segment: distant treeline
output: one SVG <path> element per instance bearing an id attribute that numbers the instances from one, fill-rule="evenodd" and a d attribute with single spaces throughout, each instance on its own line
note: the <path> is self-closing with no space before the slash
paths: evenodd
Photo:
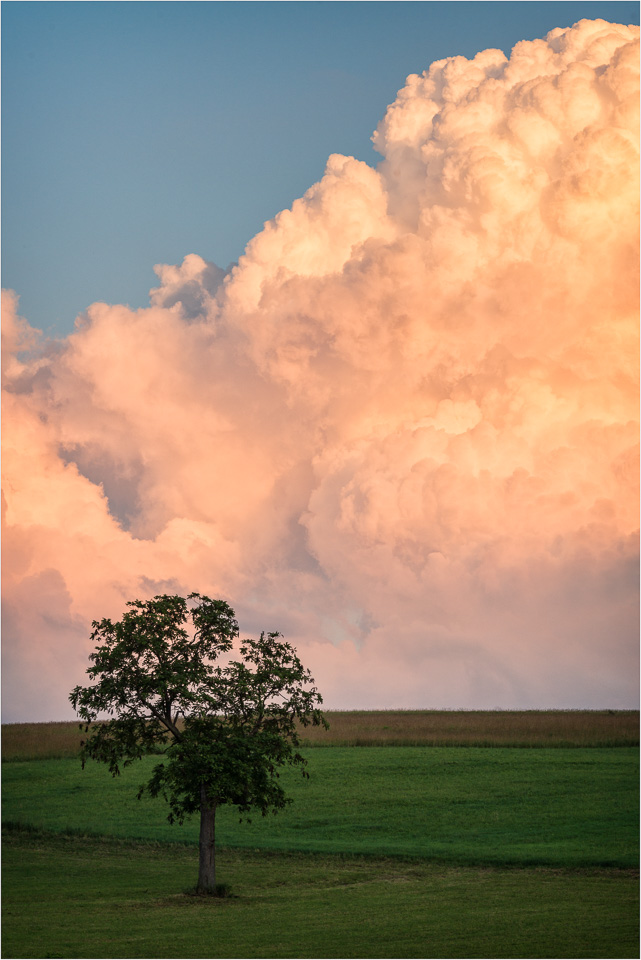
<path id="1" fill-rule="evenodd" d="M 639 745 L 639 711 L 628 710 L 460 711 L 415 710 L 355 711 L 324 711 L 330 725 L 329 732 L 317 727 L 301 730 L 302 741 L 309 746 L 373 746 L 377 745 L 507 747 L 618 747 Z M 62 722 L 2 724 L 2 761 L 67 757 L 78 754 L 84 734 L 78 722 Z"/>

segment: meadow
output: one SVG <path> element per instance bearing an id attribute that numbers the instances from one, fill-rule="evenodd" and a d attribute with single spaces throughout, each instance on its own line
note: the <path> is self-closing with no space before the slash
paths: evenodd
<path id="1" fill-rule="evenodd" d="M 217 820 L 219 879 L 230 884 L 234 897 L 213 901 L 187 895 L 197 870 L 197 821 L 170 827 L 162 801 L 135 800 L 136 788 L 159 757 L 148 758 L 114 779 L 95 762 L 82 769 L 67 740 L 78 725 L 20 725 L 3 727 L 3 823 L 4 865 L 3 957 L 638 957 L 638 749 L 638 714 L 566 712 L 515 715 L 511 740 L 527 747 L 414 745 L 418 729 L 426 739 L 450 732 L 461 740 L 470 714 L 405 712 L 329 714 L 335 743 L 307 749 L 309 781 L 293 770 L 282 774 L 294 803 L 277 815 L 241 823 L 235 810 L 223 808 Z M 507 712 L 484 715 L 468 727 L 468 743 L 509 736 Z M 352 737 L 365 740 L 368 749 L 336 745 Z M 406 745 L 378 745 L 382 730 Z"/>

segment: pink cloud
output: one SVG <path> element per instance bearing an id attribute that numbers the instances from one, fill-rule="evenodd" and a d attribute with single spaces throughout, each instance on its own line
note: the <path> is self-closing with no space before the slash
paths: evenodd
<path id="1" fill-rule="evenodd" d="M 159 281 L 145 310 L 93 303 L 66 340 L 48 343 L 18 315 L 15 294 L 3 299 L 5 707 L 8 720 L 69 718 L 68 690 L 83 678 L 91 619 L 121 616 L 127 600 L 193 589 L 230 600 L 245 632 L 280 628 L 312 669 L 328 706 L 594 707 L 635 705 L 637 685 L 638 376 L 638 29 L 582 20 L 576 27 L 517 45 L 510 58 L 494 50 L 434 63 L 422 76 L 411 75 L 374 135 L 383 159 L 375 171 L 351 157 L 331 156 L 323 179 L 265 227 L 229 275 L 192 253 L 178 266 L 157 266 Z"/>

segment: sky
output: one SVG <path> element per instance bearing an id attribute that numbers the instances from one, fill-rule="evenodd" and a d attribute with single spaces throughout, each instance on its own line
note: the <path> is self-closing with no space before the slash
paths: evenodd
<path id="1" fill-rule="evenodd" d="M 638 24 L 637 3 L 3 3 L 3 720 L 71 719 L 68 692 L 85 677 L 92 619 L 121 617 L 128 600 L 195 591 L 224 598 L 236 609 L 242 634 L 278 629 L 297 646 L 329 708 L 625 708 L 638 703 Z"/>
<path id="2" fill-rule="evenodd" d="M 156 263 L 179 263 L 187 253 L 196 253 L 223 268 L 236 261 L 261 227 L 321 178 L 328 155 L 342 152 L 374 165 L 380 160 L 369 138 L 409 73 L 424 71 L 434 60 L 456 55 L 471 57 L 489 46 L 508 52 L 520 40 L 544 36 L 552 28 L 599 17 L 621 23 L 639 23 L 639 4 L 627 2 L 89 2 L 7 2 L 2 3 L 3 286 L 20 292 L 22 310 L 34 325 L 54 336 L 71 332 L 76 316 L 97 300 L 139 307 L 147 305 Z"/>

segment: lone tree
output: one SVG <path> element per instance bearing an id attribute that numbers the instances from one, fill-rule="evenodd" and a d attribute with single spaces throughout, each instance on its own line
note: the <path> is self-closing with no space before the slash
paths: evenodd
<path id="1" fill-rule="evenodd" d="M 278 781 L 278 768 L 288 764 L 301 766 L 304 777 L 306 760 L 296 749 L 300 744 L 298 724 L 328 726 L 318 707 L 322 702 L 309 671 L 303 667 L 292 646 L 282 640 L 279 633 L 262 633 L 258 640 L 246 639 L 240 645 L 240 660 L 228 659 L 239 627 L 228 603 L 192 593 L 187 597 L 161 595 L 149 601 L 134 601 L 120 622 L 94 621 L 91 639 L 97 643 L 87 673 L 95 684 L 75 687 L 69 698 L 90 736 L 83 742 L 81 756 L 83 768 L 87 757 L 107 763 L 113 776 L 146 753 L 162 751 L 162 758 L 138 794 L 162 795 L 170 805 L 169 821 L 182 823 L 185 817 L 200 811 L 198 893 L 215 893 L 215 816 L 218 805 L 235 804 L 242 813 L 258 807 L 263 816 L 290 803 Z M 214 663 L 223 655 L 225 666 Z"/>

